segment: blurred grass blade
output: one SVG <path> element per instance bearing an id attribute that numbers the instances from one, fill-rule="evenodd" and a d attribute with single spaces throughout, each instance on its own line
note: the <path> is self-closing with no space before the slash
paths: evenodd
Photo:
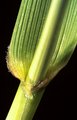
<path id="1" fill-rule="evenodd" d="M 51 75 L 50 79 L 53 76 L 66 65 L 72 54 L 77 44 L 77 35 L 76 37 L 77 31 L 77 0 L 72 1 L 74 0 L 69 1 L 71 0 L 69 0 L 68 3 L 68 4 L 65 10 L 65 11 L 63 16 L 63 12 L 60 17 L 62 18 L 60 20 L 59 18 L 58 26 L 56 30 L 54 36 L 54 40 L 56 41 L 57 39 L 57 41 L 54 52 L 52 57 L 50 57 L 50 60 L 49 65 L 47 70 L 49 71 L 47 73 L 49 77 L 49 73 L 50 75 L 51 73 L 50 77 Z"/>
<path id="2" fill-rule="evenodd" d="M 29 83 L 30 82 L 31 82 L 32 85 L 33 83 L 35 87 L 40 81 L 47 79 L 45 78 L 49 79 L 48 83 L 67 63 L 71 56 L 77 44 L 77 40 L 76 36 L 77 32 L 77 0 L 73 1 L 73 0 L 70 1 L 70 0 L 69 1 L 65 2 L 67 1 L 61 2 L 63 1 L 58 1 L 58 3 L 55 1 L 54 1 L 52 1 L 51 6 L 49 10 L 49 12 L 44 26 L 43 31 L 41 34 L 41 35 L 38 46 L 37 47 L 35 54 L 28 73 L 28 78 L 27 78 L 25 83 L 27 86 L 27 79 Z M 61 8 L 61 10 L 59 5 L 62 5 Z M 53 6 L 56 6 L 57 6 L 56 8 Z M 57 3 L 56 5 L 55 4 L 55 2 Z M 59 6 L 59 10 L 58 8 Z M 63 5 L 62 4 L 63 2 Z M 30 81 L 29 80 L 30 78 Z"/>
<path id="3" fill-rule="evenodd" d="M 38 58 L 37 56 L 35 61 L 33 58 L 34 54 L 40 40 L 41 38 L 43 43 L 43 40 L 46 41 L 45 46 L 44 44 L 44 48 L 42 47 L 42 57 L 44 51 L 45 57 L 46 55 L 47 48 L 45 48 L 46 44 L 47 45 L 47 41 L 51 36 L 51 30 L 50 26 L 54 25 L 53 24 L 50 19 L 50 21 L 48 21 L 48 24 L 50 24 L 49 28 L 47 27 L 44 28 L 48 15 L 47 15 L 51 4 L 55 1 L 53 0 L 33 0 L 35 1 L 29 0 L 22 0 L 21 5 L 17 19 L 15 27 L 13 33 L 11 41 L 9 48 L 7 60 L 8 67 L 12 74 L 18 78 L 23 81 L 25 80 L 28 73 L 28 71 L 32 61 L 33 60 L 34 62 L 33 68 L 31 67 L 32 71 L 31 69 L 30 76 L 33 74 L 34 69 L 36 65 L 36 64 L 38 64 L 42 62 Z M 58 21 L 56 22 L 54 22 L 56 25 L 55 30 L 52 31 L 53 32 L 51 40 L 52 41 L 52 45 L 50 42 L 50 46 L 49 53 L 44 61 L 42 60 L 43 63 L 45 64 L 43 68 L 41 67 L 43 70 L 40 71 L 39 69 L 37 70 L 44 74 L 48 74 L 47 76 L 53 72 L 55 71 L 55 74 L 59 70 L 66 64 L 70 57 L 76 45 L 76 40 L 77 18 L 77 1 L 75 0 L 71 0 L 65 1 L 67 0 L 63 1 L 63 5 L 60 12 L 58 16 Z M 53 17 L 53 21 L 55 21 L 55 17 L 57 13 L 53 9 L 51 13 L 50 12 L 50 17 Z M 38 52 L 36 56 L 41 52 L 38 48 Z M 42 36 L 42 31 L 44 31 L 43 34 Z M 40 43 L 41 47 L 42 45 L 42 43 Z M 59 4 L 58 2 L 57 9 Z M 38 60 L 38 63 L 36 63 Z M 45 75 L 42 76 L 45 77 Z M 47 38 L 46 36 L 47 34 Z"/>
<path id="4" fill-rule="evenodd" d="M 37 45 L 38 44 L 41 33 L 42 32 L 45 21 L 46 20 L 50 5 L 52 1 L 53 0 L 22 0 L 19 12 L 15 26 L 12 37 L 10 45 L 8 50 L 7 61 L 8 67 L 12 74 L 16 77 L 21 80 L 25 80 L 31 63 L 36 49 Z"/>

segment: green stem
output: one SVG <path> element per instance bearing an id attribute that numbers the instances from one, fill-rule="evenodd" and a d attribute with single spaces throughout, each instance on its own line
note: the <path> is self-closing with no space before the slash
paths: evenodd
<path id="1" fill-rule="evenodd" d="M 61 7 L 63 0 L 52 0 L 48 14 L 45 25 L 42 32 L 39 43 L 38 44 L 37 49 L 35 53 L 34 57 L 29 70 L 25 81 L 23 82 L 23 86 L 21 83 L 18 89 L 17 93 L 14 100 L 7 117 L 6 120 L 32 120 L 34 114 L 39 103 L 44 92 L 44 90 L 40 90 L 39 92 L 35 91 L 35 93 L 32 92 L 32 88 L 39 82 L 42 77 L 41 73 L 42 73 L 45 63 L 46 59 L 50 46 L 50 45 L 52 42 L 53 31 L 54 31 L 58 17 Z"/>
<path id="2" fill-rule="evenodd" d="M 61 8 L 63 1 L 64 0 L 53 0 L 51 3 L 47 18 L 42 32 L 41 35 L 38 45 L 33 58 L 31 65 L 29 69 L 28 76 L 27 74 L 28 80 L 26 77 L 26 81 L 25 84 L 27 84 L 27 82 L 35 85 L 40 81 L 38 80 L 43 78 L 41 78 L 42 74 L 42 70 L 43 71 L 43 75 L 45 75 L 44 66 L 46 67 L 45 62 L 46 64 L 46 59 L 48 59 L 47 56 L 49 53 L 50 48 L 52 52 L 53 51 L 52 48 L 55 48 L 53 47 L 51 48 L 51 45 L 53 41 L 52 38 L 53 40 L 53 35 L 56 25 L 58 18 Z"/>
<path id="3" fill-rule="evenodd" d="M 6 118 L 6 120 L 32 120 L 33 117 L 39 103 L 44 92 L 44 90 L 40 92 L 35 93 L 33 96 L 33 98 L 27 97 L 24 93 L 22 89 L 22 88 L 21 84 L 20 84 L 18 89 L 14 100 L 8 114 Z"/>

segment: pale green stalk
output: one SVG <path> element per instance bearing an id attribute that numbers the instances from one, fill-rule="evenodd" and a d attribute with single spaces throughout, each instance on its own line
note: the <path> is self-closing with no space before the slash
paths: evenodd
<path id="1" fill-rule="evenodd" d="M 35 52 L 35 54 L 30 67 L 25 83 L 24 83 L 26 87 L 30 90 L 33 86 L 37 85 L 38 82 L 39 84 L 40 80 L 41 82 L 42 76 L 41 74 L 43 70 L 43 74 L 45 74 L 44 71 L 43 67 L 44 68 L 47 56 L 49 53 L 48 54 L 51 45 L 53 41 L 52 40 L 53 35 L 57 20 L 58 20 L 58 18 L 61 7 L 63 1 L 61 0 L 53 0 L 51 3 L 51 7 L 50 7 L 46 22 L 42 33 L 38 44 L 37 48 Z"/>
<path id="2" fill-rule="evenodd" d="M 44 91 L 42 91 L 38 93 L 36 93 L 34 97 L 32 98 L 34 99 L 27 98 L 25 95 L 25 94 L 22 89 L 21 84 L 18 89 L 13 102 L 9 112 L 6 118 L 6 120 L 32 120 L 33 117 L 38 105 L 40 101 Z"/>
<path id="3" fill-rule="evenodd" d="M 38 82 L 38 80 L 41 74 L 40 73 L 41 69 L 42 70 L 44 64 L 42 63 L 46 60 L 43 59 L 45 59 L 47 54 L 48 54 L 49 44 L 50 46 L 51 41 L 50 36 L 51 38 L 55 27 L 58 15 L 62 4 L 62 0 L 55 0 L 55 1 L 53 0 L 51 3 L 51 5 L 45 25 L 40 41 L 37 49 L 37 52 L 36 52 L 32 63 L 30 69 L 25 85 L 25 86 L 20 84 L 20 85 L 16 94 L 15 98 L 13 102 L 10 110 L 7 116 L 6 120 L 30 120 L 32 119 L 38 105 L 40 101 L 43 94 L 44 90 L 39 92 L 32 93 L 31 88 L 35 85 L 34 83 Z M 40 66 L 38 68 L 38 63 L 40 59 L 41 55 L 42 55 Z M 31 75 L 31 80 L 33 81 L 30 81 L 29 75 Z M 23 88 L 25 87 L 25 92 Z M 52 13 L 54 13 L 55 11 L 55 14 Z M 51 29 L 50 31 L 48 30 Z M 45 38 L 44 36 L 45 34 Z M 40 48 L 40 52 L 39 50 Z M 38 53 L 38 57 L 37 55 Z M 35 67 L 36 65 L 36 69 Z M 51 15 L 52 14 L 52 17 Z M 43 46 L 40 46 L 41 45 Z M 36 61 L 38 62 L 35 62 Z"/>
<path id="4" fill-rule="evenodd" d="M 21 7 L 15 28 L 12 39 L 9 49 L 8 56 L 8 61 L 7 59 L 8 66 L 13 75 L 20 79 L 21 81 L 15 97 L 6 119 L 7 120 L 32 120 L 32 119 L 40 101 L 45 89 L 40 89 L 41 87 L 40 88 L 41 84 L 44 88 L 44 82 L 49 82 L 49 79 L 53 80 L 52 79 L 57 73 L 61 68 L 63 68 L 68 61 L 74 50 L 76 46 L 77 42 L 77 0 L 68 0 L 66 8 L 64 5 L 63 11 L 64 10 L 66 10 L 61 13 L 63 2 L 65 3 L 65 1 L 63 0 L 52 0 L 47 2 L 43 0 L 43 3 L 41 0 L 35 1 L 26 0 L 25 4 L 25 0 L 22 0 L 22 4 Z M 61 20 L 57 23 L 60 18 L 61 17 Z M 47 3 L 47 6 L 45 6 L 45 3 Z M 61 15 L 59 18 L 60 12 L 62 16 Z M 42 7 L 41 8 L 41 4 L 42 2 Z M 47 12 L 47 16 L 45 15 Z M 27 11 L 28 13 L 25 12 Z M 43 15 L 44 12 L 44 17 Z"/>

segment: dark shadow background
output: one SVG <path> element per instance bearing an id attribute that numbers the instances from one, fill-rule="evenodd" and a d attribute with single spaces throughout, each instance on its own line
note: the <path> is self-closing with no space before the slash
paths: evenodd
<path id="1" fill-rule="evenodd" d="M 74 120 L 74 118 L 76 114 L 77 102 L 76 103 L 77 91 L 77 86 L 76 82 L 77 78 L 77 47 L 68 64 L 54 79 L 48 86 L 44 95 L 39 106 L 33 119 L 34 120 L 51 120 L 63 119 L 61 120 L 71 117 L 73 117 Z M 7 114 L 12 102 L 19 84 L 19 81 L 15 78 L 9 73 L 6 65 L 6 61 L 5 57 L 6 57 L 7 46 L 9 45 L 13 29 L 18 11 L 20 3 L 21 0 L 8 0 L 3 2 L 0 2 L 0 120 L 5 120 L 5 118 Z"/>

